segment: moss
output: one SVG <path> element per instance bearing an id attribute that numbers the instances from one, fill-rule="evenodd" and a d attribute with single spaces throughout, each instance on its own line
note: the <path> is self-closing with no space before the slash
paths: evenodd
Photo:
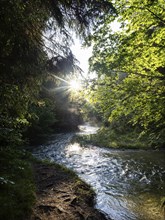
<path id="1" fill-rule="evenodd" d="M 91 207 L 95 205 L 95 202 L 94 197 L 95 199 L 95 193 L 91 186 L 86 183 L 83 181 L 79 179 L 78 178 L 76 182 L 75 180 L 75 189 L 77 197 L 78 197 L 79 203 L 84 202 L 84 201 L 91 206 Z"/>
<path id="2" fill-rule="evenodd" d="M 58 164 L 47 159 L 41 160 L 39 160 L 35 158 L 33 158 L 33 162 L 41 164 L 50 166 L 51 168 L 51 166 L 60 171 L 63 173 L 67 174 L 68 175 L 73 178 L 78 178 L 77 174 L 73 171 L 64 166 L 65 165 Z"/>
<path id="3" fill-rule="evenodd" d="M 164 196 L 161 200 L 161 208 L 164 216 L 165 218 L 165 198 Z"/>

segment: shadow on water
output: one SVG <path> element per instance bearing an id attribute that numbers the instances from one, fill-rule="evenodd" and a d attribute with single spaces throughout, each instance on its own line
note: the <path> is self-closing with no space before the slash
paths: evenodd
<path id="1" fill-rule="evenodd" d="M 95 189 L 97 196 L 96 207 L 109 215 L 113 220 L 163 220 L 163 215 L 160 209 L 160 202 L 162 197 L 165 196 L 165 165 L 164 160 L 165 156 L 165 152 L 153 151 L 126 150 L 124 151 L 101 148 L 94 146 L 81 147 L 78 143 L 72 143 L 71 140 L 73 139 L 74 133 L 68 133 L 66 134 L 57 134 L 46 144 L 35 149 L 33 153 L 36 157 L 43 159 L 48 159 L 67 166 L 77 172 L 78 175 Z M 83 131 L 79 134 L 92 134 L 92 127 L 84 127 Z M 96 132 L 97 128 L 93 128 L 93 132 Z"/>

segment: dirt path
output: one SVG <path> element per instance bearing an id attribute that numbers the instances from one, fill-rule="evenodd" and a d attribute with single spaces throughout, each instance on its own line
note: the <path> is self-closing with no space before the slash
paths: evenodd
<path id="1" fill-rule="evenodd" d="M 58 166 L 42 164 L 41 163 L 37 163 L 33 165 L 34 170 L 34 174 L 37 188 L 37 195 L 36 193 L 37 200 L 30 220 L 105 220 L 107 219 L 104 215 L 94 208 L 94 194 L 88 185 L 78 179 L 73 173 Z"/>

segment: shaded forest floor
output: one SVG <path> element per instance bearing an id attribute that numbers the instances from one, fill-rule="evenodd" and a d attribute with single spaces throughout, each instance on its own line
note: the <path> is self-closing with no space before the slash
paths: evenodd
<path id="1" fill-rule="evenodd" d="M 73 172 L 59 165 L 56 165 L 37 162 L 33 164 L 33 169 L 37 191 L 36 192 L 36 203 L 33 208 L 33 212 L 30 220 L 75 220 L 105 220 L 107 219 L 104 215 L 94 208 L 94 197 L 95 195 L 93 191 L 90 186 L 85 183 L 78 178 Z"/>

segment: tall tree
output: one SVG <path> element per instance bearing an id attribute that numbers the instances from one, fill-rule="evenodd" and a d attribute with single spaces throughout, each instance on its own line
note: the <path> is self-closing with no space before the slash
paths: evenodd
<path id="1" fill-rule="evenodd" d="M 0 89 L 1 101 L 0 108 L 1 140 L 1 146 L 13 142 L 13 144 L 19 142 L 21 131 L 28 122 L 28 117 L 32 117 L 27 110 L 30 104 L 37 101 L 38 92 L 41 88 L 42 81 L 48 70 L 48 59 L 52 59 L 54 57 L 62 56 L 65 61 L 70 59 L 69 40 L 71 39 L 71 35 L 68 30 L 70 29 L 78 32 L 76 33 L 85 36 L 90 30 L 92 25 L 96 24 L 102 16 L 103 12 L 109 12 L 113 13 L 114 9 L 112 5 L 109 1 L 97 1 L 93 0 L 87 1 L 75 1 L 51 0 L 47 1 L 41 0 L 28 0 L 30 1 L 22 0 L 11 1 L 3 0 L 0 3 L 0 15 L 1 19 L 0 24 L 0 70 L 1 68 L 0 80 L 1 84 Z M 73 58 L 69 64 L 73 65 Z M 57 73 L 59 62 L 57 66 L 55 63 Z"/>
<path id="2" fill-rule="evenodd" d="M 149 130 L 152 137 L 156 141 L 164 142 L 163 134 L 165 130 L 165 126 L 164 122 L 165 116 L 165 56 L 165 2 L 160 0 L 151 1 L 147 0 L 142 2 L 138 0 L 128 1 L 115 1 L 114 5 L 119 13 L 118 21 L 122 25 L 119 31 L 110 30 L 111 18 L 106 18 L 106 22 L 101 26 L 103 27 L 97 29 L 92 39 L 94 43 L 94 49 L 93 56 L 91 59 L 91 69 L 97 72 L 100 77 L 101 75 L 102 82 L 96 88 L 100 95 L 104 90 L 105 96 L 99 100 L 97 94 L 96 97 L 97 101 L 103 106 L 104 112 L 109 120 L 112 121 L 123 116 L 127 116 L 127 119 L 133 124 L 140 124 L 144 130 Z"/>

